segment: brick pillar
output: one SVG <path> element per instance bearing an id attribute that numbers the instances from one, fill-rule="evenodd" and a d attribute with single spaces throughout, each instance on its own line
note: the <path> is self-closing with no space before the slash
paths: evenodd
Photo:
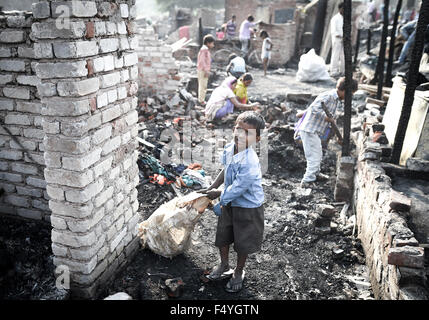
<path id="1" fill-rule="evenodd" d="M 138 246 L 136 227 L 139 219 L 137 194 L 138 174 L 136 143 L 138 114 L 136 110 L 137 102 L 137 81 L 138 73 L 136 47 L 137 41 L 133 35 L 135 12 L 134 0 L 117 0 L 113 1 L 46 1 L 33 4 L 33 16 L 35 20 L 32 26 L 32 32 L 36 42 L 34 46 L 35 56 L 40 60 L 33 66 L 41 82 L 38 88 L 42 103 L 45 158 L 46 168 L 44 173 L 52 216 L 52 246 L 55 266 L 69 267 L 72 297 L 95 298 L 114 273 L 124 265 Z"/>
<path id="2" fill-rule="evenodd" d="M 337 172 L 336 183 L 334 193 L 334 197 L 336 201 L 345 201 L 347 202 L 351 200 L 353 194 L 354 186 L 354 173 L 355 159 L 352 157 L 340 157 L 339 155 L 337 162 Z"/>

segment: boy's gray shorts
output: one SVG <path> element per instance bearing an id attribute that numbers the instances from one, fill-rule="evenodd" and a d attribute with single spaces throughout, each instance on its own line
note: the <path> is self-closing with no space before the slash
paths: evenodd
<path id="1" fill-rule="evenodd" d="M 232 207 L 230 205 L 222 207 L 222 213 L 218 220 L 216 235 L 215 246 L 220 247 L 234 243 L 234 250 L 239 254 L 250 254 L 260 251 L 263 238 L 264 222 L 264 210 L 263 205 L 257 208 L 250 208 Z"/>

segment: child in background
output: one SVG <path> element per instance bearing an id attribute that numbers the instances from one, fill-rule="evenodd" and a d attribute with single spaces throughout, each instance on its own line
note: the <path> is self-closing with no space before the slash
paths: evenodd
<path id="1" fill-rule="evenodd" d="M 210 74 L 211 66 L 211 55 L 209 49 L 213 48 L 215 44 L 215 40 L 212 35 L 206 35 L 203 39 L 203 45 L 200 50 L 198 55 L 197 64 L 198 86 L 198 100 L 201 105 L 206 105 L 205 100 L 208 82 Z"/>
<path id="2" fill-rule="evenodd" d="M 244 59 L 241 57 L 233 53 L 229 57 L 229 63 L 226 70 L 227 74 L 231 74 L 233 76 L 238 79 L 239 78 L 247 71 L 247 67 Z"/>
<path id="3" fill-rule="evenodd" d="M 263 39 L 262 50 L 261 58 L 263 63 L 264 71 L 264 76 L 266 76 L 267 70 L 268 65 L 271 58 L 271 51 L 273 46 L 268 34 L 267 31 L 263 30 L 260 33 L 260 37 Z"/>
<path id="4" fill-rule="evenodd" d="M 220 251 L 221 263 L 206 277 L 210 280 L 218 280 L 231 277 L 225 288 L 227 292 L 236 293 L 242 289 L 245 276 L 244 266 L 248 255 L 259 251 L 263 240 L 264 220 L 264 193 L 261 182 L 262 178 L 261 168 L 258 157 L 252 146 L 259 142 L 261 134 L 265 127 L 265 121 L 261 115 L 253 111 L 248 111 L 243 113 L 237 118 L 233 135 L 233 141 L 225 146 L 221 159 L 224 169 L 220 172 L 215 181 L 208 189 L 202 190 L 211 200 L 220 197 L 221 214 L 218 218 L 215 245 Z M 232 242 L 237 253 L 237 266 L 233 271 L 229 266 L 229 249 Z M 224 183 L 225 185 L 224 191 L 216 190 Z"/>
<path id="5" fill-rule="evenodd" d="M 253 79 L 252 75 L 249 73 L 245 73 L 247 74 L 242 75 L 238 81 L 235 89 L 234 92 L 239 102 L 243 104 L 248 104 L 248 98 L 247 87 L 252 83 Z"/>
<path id="6" fill-rule="evenodd" d="M 223 40 L 225 36 L 225 34 L 223 30 L 223 28 L 218 28 L 216 34 L 217 39 L 219 40 Z"/>

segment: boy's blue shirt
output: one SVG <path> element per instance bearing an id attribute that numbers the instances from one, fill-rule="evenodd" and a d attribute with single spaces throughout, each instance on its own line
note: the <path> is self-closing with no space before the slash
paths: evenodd
<path id="1" fill-rule="evenodd" d="M 226 145 L 221 156 L 221 162 L 225 168 L 224 184 L 225 188 L 220 197 L 220 203 L 223 207 L 229 203 L 234 207 L 251 208 L 260 207 L 264 201 L 264 194 L 262 186 L 262 176 L 261 169 L 258 157 L 256 153 L 251 147 L 234 155 L 234 148 L 235 144 L 233 142 Z"/>

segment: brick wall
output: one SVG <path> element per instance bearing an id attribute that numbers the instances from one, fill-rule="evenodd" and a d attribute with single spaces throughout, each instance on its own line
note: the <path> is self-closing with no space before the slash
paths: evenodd
<path id="1" fill-rule="evenodd" d="M 178 74 L 178 67 L 173 56 L 171 47 L 165 44 L 159 40 L 152 27 L 143 29 L 139 29 L 139 47 L 137 51 L 138 55 L 139 79 L 140 89 L 144 95 L 166 94 L 170 94 L 176 91 L 180 83 L 180 78 Z"/>
<path id="2" fill-rule="evenodd" d="M 50 201 L 54 262 L 56 266 L 66 267 L 70 270 L 72 296 L 89 298 L 96 297 L 100 290 L 116 271 L 122 268 L 132 256 L 138 246 L 136 227 L 139 219 L 137 194 L 138 174 L 136 144 L 137 128 L 137 98 L 138 58 L 134 50 L 138 47 L 134 31 L 135 6 L 133 0 L 118 0 L 114 1 L 44 1 L 33 5 L 34 21 L 32 25 L 32 35 L 35 40 L 34 48 L 35 56 L 39 61 L 32 65 L 41 83 L 38 89 L 42 104 L 44 138 L 45 178 Z M 58 16 L 62 12 L 68 14 L 71 19 L 62 21 Z"/>
<path id="3" fill-rule="evenodd" d="M 0 19 L 0 133 L 0 187 L 6 191 L 4 196 L 0 198 L 0 214 L 17 215 L 21 217 L 49 221 L 50 213 L 43 172 L 44 168 L 44 160 L 43 153 L 44 149 L 43 140 L 44 134 L 42 126 L 41 105 L 37 91 L 37 85 L 39 81 L 34 71 L 34 57 L 33 44 L 30 33 L 33 20 L 31 14 L 15 13 L 1 14 Z"/>
<path id="4" fill-rule="evenodd" d="M 273 1 L 263 0 L 225 0 L 225 21 L 229 21 L 232 15 L 236 15 L 237 19 L 237 26 L 238 30 L 243 21 L 246 20 L 249 15 L 253 15 L 255 18 L 255 22 L 261 19 L 266 23 L 270 23 L 269 18 L 271 17 L 272 20 L 271 23 L 274 23 L 274 13 L 276 10 L 288 8 L 296 8 L 296 0 L 277 0 Z"/>
<path id="5" fill-rule="evenodd" d="M 284 24 L 275 24 L 263 25 L 262 28 L 267 31 L 273 44 L 272 52 L 271 55 L 270 66 L 275 67 L 282 67 L 293 57 L 295 52 L 296 32 L 296 26 L 295 22 L 292 22 Z M 252 40 L 252 48 L 256 49 L 260 60 L 260 55 L 261 55 L 263 39 L 258 36 L 255 40 Z"/>
<path id="6" fill-rule="evenodd" d="M 424 288 L 425 281 L 424 256 L 424 248 L 420 247 L 412 232 L 407 225 L 407 212 L 410 208 L 410 200 L 403 195 L 393 190 L 390 178 L 382 167 L 380 159 L 389 147 L 371 142 L 371 129 L 367 127 L 365 133 L 361 131 L 358 136 L 358 143 L 357 148 L 359 155 L 355 176 L 354 207 L 357 218 L 358 234 L 363 246 L 369 271 L 373 291 L 376 299 L 397 299 L 402 300 L 427 299 L 427 292 Z"/>

